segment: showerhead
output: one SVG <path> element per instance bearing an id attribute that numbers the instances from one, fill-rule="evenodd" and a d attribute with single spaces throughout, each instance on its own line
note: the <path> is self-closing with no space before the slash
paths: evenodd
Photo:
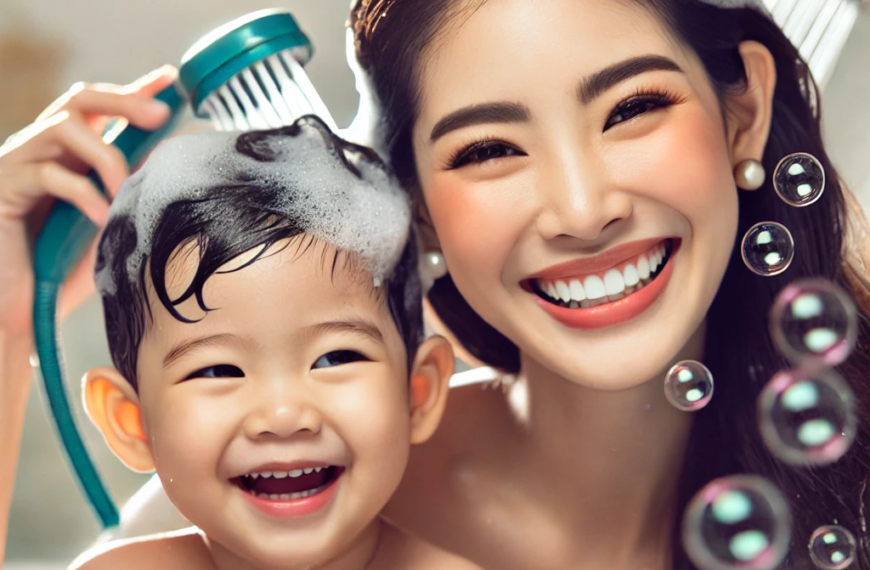
<path id="1" fill-rule="evenodd" d="M 269 129 L 290 125 L 299 117 L 308 114 L 317 114 L 333 131 L 337 130 L 334 120 L 302 68 L 312 57 L 312 45 L 289 12 L 278 10 L 263 10 L 239 18 L 211 32 L 198 41 L 183 57 L 179 74 L 182 84 L 189 94 L 194 111 L 198 117 L 211 119 L 217 129 L 241 131 Z"/>

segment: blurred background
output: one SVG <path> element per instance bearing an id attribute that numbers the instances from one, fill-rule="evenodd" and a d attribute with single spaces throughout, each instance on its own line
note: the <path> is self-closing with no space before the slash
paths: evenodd
<path id="1" fill-rule="evenodd" d="M 356 112 L 357 100 L 353 78 L 345 62 L 345 23 L 350 0 L 208 0 L 153 0 L 146 2 L 131 0 L 0 0 L 0 140 L 26 125 L 71 84 L 77 81 L 125 83 L 165 63 L 179 64 L 181 55 L 202 35 L 232 19 L 261 8 L 289 7 L 315 46 L 315 55 L 306 70 L 340 127 L 348 124 Z M 848 185 L 855 191 L 866 210 L 870 211 L 870 9 L 856 0 L 765 0 L 773 15 L 809 61 L 824 89 L 821 104 L 828 150 Z M 100 530 L 68 467 L 47 414 L 40 383 L 34 382 L 28 411 L 8 537 L 6 570 L 51 570 L 64 567 L 95 540 Z M 91 366 L 110 364 L 99 301 L 93 298 L 67 320 L 63 329 L 67 366 L 80 422 L 90 449 L 116 500 L 123 504 L 149 477 L 131 473 L 112 456 L 82 412 L 79 395 L 78 381 Z"/>

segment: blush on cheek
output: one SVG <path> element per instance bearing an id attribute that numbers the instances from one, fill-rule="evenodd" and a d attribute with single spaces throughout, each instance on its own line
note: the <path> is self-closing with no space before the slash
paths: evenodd
<path id="1" fill-rule="evenodd" d="M 476 271 L 486 272 L 488 268 L 497 272 L 504 258 L 510 251 L 516 238 L 512 228 L 516 227 L 520 217 L 516 200 L 511 198 L 516 194 L 507 189 L 514 185 L 508 181 L 479 184 L 433 181 L 433 185 L 426 193 L 426 201 L 442 248 L 452 271 L 461 271 L 466 267 L 474 267 Z"/>
<path id="2" fill-rule="evenodd" d="M 644 194 L 681 212 L 691 220 L 733 209 L 736 205 L 736 190 L 733 185 L 724 132 L 719 118 L 708 115 L 701 107 L 695 109 L 683 109 L 659 129 L 621 148 L 616 164 L 634 164 L 633 168 L 623 168 L 622 183 L 631 188 L 645 188 Z"/>

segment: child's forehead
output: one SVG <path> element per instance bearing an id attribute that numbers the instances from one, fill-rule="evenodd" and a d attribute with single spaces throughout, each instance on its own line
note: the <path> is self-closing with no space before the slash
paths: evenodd
<path id="1" fill-rule="evenodd" d="M 206 305 L 217 296 L 229 300 L 234 298 L 236 288 L 248 289 L 253 287 L 275 298 L 275 310 L 281 311 L 282 297 L 296 295 L 333 297 L 336 302 L 353 303 L 357 311 L 376 312 L 392 325 L 383 288 L 374 286 L 372 275 L 360 261 L 356 254 L 342 250 L 309 234 L 300 234 L 268 245 L 261 245 L 248 250 L 223 264 L 201 282 L 196 282 L 202 269 L 201 258 L 201 243 L 193 241 L 181 245 L 172 253 L 164 272 L 166 294 L 171 302 L 190 296 L 191 303 L 182 304 L 201 318 L 208 314 L 199 307 L 196 295 L 190 295 L 190 289 L 200 289 L 202 299 Z M 160 306 L 151 277 L 150 267 L 146 274 L 146 285 L 151 306 Z M 315 312 L 320 309 L 315 304 L 293 303 L 297 312 Z"/>

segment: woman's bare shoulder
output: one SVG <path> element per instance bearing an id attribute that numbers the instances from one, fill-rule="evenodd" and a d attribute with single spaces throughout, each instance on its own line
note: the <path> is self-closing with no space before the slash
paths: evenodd
<path id="1" fill-rule="evenodd" d="M 211 558 L 202 536 L 198 529 L 191 528 L 176 532 L 146 537 L 111 542 L 93 548 L 83 554 L 70 565 L 70 570 L 114 570 L 120 568 L 127 570 L 212 570 Z"/>

